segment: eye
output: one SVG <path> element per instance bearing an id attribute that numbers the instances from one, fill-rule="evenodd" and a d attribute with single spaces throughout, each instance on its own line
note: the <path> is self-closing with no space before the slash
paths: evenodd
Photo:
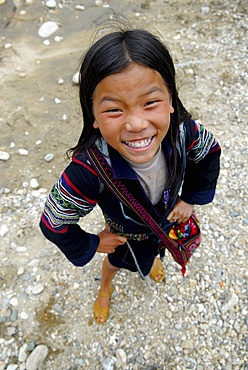
<path id="1" fill-rule="evenodd" d="M 150 106 L 155 104 L 159 101 L 157 100 L 152 100 L 148 101 L 145 105 L 146 106 Z"/>
<path id="2" fill-rule="evenodd" d="M 117 108 L 110 108 L 112 109 L 108 109 L 104 112 L 112 113 L 121 112 L 121 110 Z"/>

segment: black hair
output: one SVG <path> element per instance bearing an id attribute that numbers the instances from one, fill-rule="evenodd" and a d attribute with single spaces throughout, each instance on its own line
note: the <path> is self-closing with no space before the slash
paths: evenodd
<path id="1" fill-rule="evenodd" d="M 99 129 L 93 128 L 94 118 L 92 108 L 92 98 L 97 84 L 107 76 L 123 71 L 131 63 L 137 63 L 155 70 L 162 76 L 172 97 L 172 104 L 174 111 L 171 115 L 170 120 L 170 124 L 167 136 L 170 141 L 172 146 L 174 162 L 172 178 L 173 183 L 180 175 L 182 168 L 176 147 L 179 123 L 190 117 L 190 115 L 184 107 L 178 96 L 175 79 L 175 67 L 169 51 L 163 42 L 158 37 L 143 29 L 131 29 L 129 30 L 120 30 L 112 32 L 103 36 L 94 43 L 85 54 L 81 65 L 79 77 L 79 95 L 83 116 L 84 123 L 82 133 L 76 146 L 68 151 L 73 154 L 90 147 L 101 134 Z"/>

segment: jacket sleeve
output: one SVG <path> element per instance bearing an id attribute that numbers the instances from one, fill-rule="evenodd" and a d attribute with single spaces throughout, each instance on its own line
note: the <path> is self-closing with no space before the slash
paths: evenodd
<path id="1" fill-rule="evenodd" d="M 209 203 L 213 200 L 220 168 L 220 157 L 221 151 L 219 143 L 217 142 L 212 133 L 207 130 L 203 125 L 192 120 L 185 121 L 186 143 L 186 167 L 184 180 L 182 188 L 181 197 L 182 200 L 188 203 L 201 205 Z"/>
<path id="2" fill-rule="evenodd" d="M 44 210 L 40 222 L 40 228 L 45 237 L 59 247 L 68 259 L 76 266 L 82 266 L 86 264 L 93 258 L 99 243 L 99 236 L 85 232 L 77 223 L 80 218 L 91 212 L 97 203 L 99 191 L 99 181 L 97 176 L 87 163 L 82 162 L 80 163 L 71 162 L 52 189 L 46 201 Z"/>

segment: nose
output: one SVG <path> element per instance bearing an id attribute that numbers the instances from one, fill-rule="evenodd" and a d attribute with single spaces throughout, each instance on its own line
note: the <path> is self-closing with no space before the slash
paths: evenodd
<path id="1" fill-rule="evenodd" d="M 141 116 L 137 114 L 131 114 L 127 117 L 126 124 L 126 130 L 130 132 L 139 132 L 148 127 L 148 121 Z"/>

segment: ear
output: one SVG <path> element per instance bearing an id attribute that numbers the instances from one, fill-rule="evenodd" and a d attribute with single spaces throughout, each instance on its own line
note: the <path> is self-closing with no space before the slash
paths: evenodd
<path id="1" fill-rule="evenodd" d="M 97 128 L 98 130 L 99 126 L 96 121 L 94 121 L 93 126 L 96 130 Z"/>
<path id="2" fill-rule="evenodd" d="M 170 105 L 170 114 L 174 113 L 174 107 L 172 105 L 172 97 L 170 93 L 169 103 Z"/>

